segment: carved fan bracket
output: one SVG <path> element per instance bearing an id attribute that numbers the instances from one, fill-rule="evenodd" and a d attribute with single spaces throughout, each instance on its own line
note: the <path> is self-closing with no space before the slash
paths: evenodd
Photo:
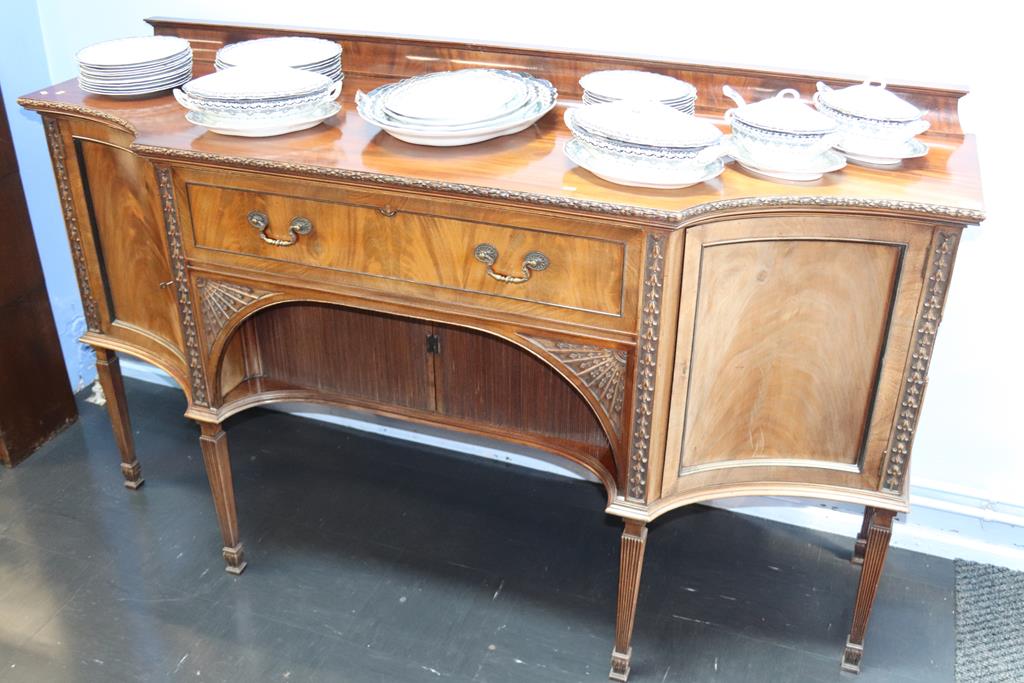
<path id="1" fill-rule="evenodd" d="M 271 295 L 271 293 L 235 283 L 219 281 L 201 277 L 195 280 L 199 295 L 201 315 L 208 349 L 213 345 L 214 341 L 226 325 L 236 314 L 257 301 Z"/>
<path id="2" fill-rule="evenodd" d="M 611 424 L 616 434 L 621 434 L 627 362 L 627 354 L 623 351 L 596 346 L 521 335 L 526 339 L 535 344 L 556 359 L 563 366 L 579 379 L 599 405 Z"/>
<path id="3" fill-rule="evenodd" d="M 956 234 L 938 233 L 929 270 L 927 289 L 923 297 L 923 303 L 914 330 L 913 350 L 904 375 L 904 384 L 895 424 L 885 456 L 883 490 L 894 493 L 902 492 L 915 431 L 918 420 L 938 326 L 941 319 L 957 242 Z"/>

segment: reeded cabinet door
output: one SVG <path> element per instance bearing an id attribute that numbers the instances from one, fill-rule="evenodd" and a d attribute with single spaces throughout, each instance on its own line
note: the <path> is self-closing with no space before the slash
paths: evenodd
<path id="1" fill-rule="evenodd" d="M 819 488 L 879 491 L 884 457 L 892 428 L 922 289 L 933 225 L 885 218 L 802 215 L 727 220 L 690 229 L 686 238 L 677 345 L 663 493 L 667 496 L 713 491 L 708 497 L 762 493 L 807 493 Z"/>

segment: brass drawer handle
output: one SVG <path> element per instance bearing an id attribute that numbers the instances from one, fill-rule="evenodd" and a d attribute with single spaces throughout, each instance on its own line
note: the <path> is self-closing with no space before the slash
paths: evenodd
<path id="1" fill-rule="evenodd" d="M 251 211 L 247 216 L 249 224 L 258 231 L 261 239 L 270 245 L 285 247 L 293 245 L 297 242 L 299 235 L 306 235 L 312 232 L 313 224 L 309 219 L 302 217 L 294 217 L 288 228 L 289 236 L 287 240 L 270 237 L 265 233 L 269 227 L 269 218 L 265 213 L 258 211 Z"/>
<path id="2" fill-rule="evenodd" d="M 547 256 L 537 251 L 529 252 L 524 258 L 522 266 L 522 276 L 501 274 L 495 271 L 493 267 L 499 256 L 497 249 L 492 245 L 483 243 L 476 246 L 474 253 L 475 258 L 488 266 L 487 274 L 498 281 L 511 284 L 523 283 L 529 280 L 533 271 L 542 271 L 549 267 L 550 262 Z"/>
<path id="3" fill-rule="evenodd" d="M 377 210 L 381 215 L 389 218 L 395 216 L 398 212 L 398 210 L 393 208 L 389 205 L 385 205 L 384 207 L 378 207 Z"/>

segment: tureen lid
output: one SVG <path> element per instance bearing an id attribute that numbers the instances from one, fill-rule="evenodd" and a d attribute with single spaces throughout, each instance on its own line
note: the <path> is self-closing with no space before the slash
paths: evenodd
<path id="1" fill-rule="evenodd" d="M 799 92 L 793 89 L 784 89 L 772 97 L 736 108 L 731 112 L 734 118 L 753 127 L 781 132 L 804 134 L 824 134 L 834 131 L 838 124 L 831 118 L 815 110 L 801 101 Z"/>
<path id="2" fill-rule="evenodd" d="M 864 118 L 900 122 L 912 121 L 921 117 L 921 111 L 916 107 L 885 88 L 885 83 L 880 82 L 876 85 L 869 81 L 836 90 L 819 81 L 817 85 L 821 100 L 825 105 L 842 113 Z"/>
<path id="3" fill-rule="evenodd" d="M 684 113 L 664 104 L 642 100 L 623 100 L 584 106 L 574 110 L 574 122 L 595 134 L 615 140 L 650 146 L 683 148 L 702 147 L 718 142 L 722 135 L 721 131 L 709 122 Z"/>
<path id="4" fill-rule="evenodd" d="M 319 73 L 288 67 L 238 66 L 215 72 L 196 79 L 182 86 L 182 90 L 190 96 L 209 99 L 263 99 L 301 97 L 322 90 L 329 90 L 332 84 L 331 78 Z"/>

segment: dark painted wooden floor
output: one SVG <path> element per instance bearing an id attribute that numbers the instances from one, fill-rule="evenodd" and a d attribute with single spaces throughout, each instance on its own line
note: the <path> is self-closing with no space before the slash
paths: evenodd
<path id="1" fill-rule="evenodd" d="M 0 682 L 118 681 L 531 681 L 604 681 L 613 639 L 619 524 L 603 515 L 603 493 L 597 486 L 423 448 L 400 445 L 281 414 L 255 411 L 228 424 L 242 531 L 250 566 L 238 579 L 222 571 L 219 535 L 198 448 L 197 427 L 180 416 L 185 406 L 178 391 L 129 381 L 128 390 L 146 485 L 136 493 L 123 489 L 112 437 L 103 408 L 81 403 L 82 420 L 14 471 L 0 471 Z M 666 516 L 651 527 L 636 630 L 632 681 L 940 682 L 953 680 L 953 575 L 951 562 L 900 550 L 892 550 L 869 633 L 863 673 L 858 678 L 838 671 L 858 573 L 848 561 L 851 540 L 698 506 Z"/>

